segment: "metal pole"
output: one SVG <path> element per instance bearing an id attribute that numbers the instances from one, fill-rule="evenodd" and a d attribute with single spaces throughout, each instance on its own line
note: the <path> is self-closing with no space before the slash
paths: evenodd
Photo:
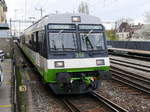
<path id="1" fill-rule="evenodd" d="M 12 21 L 10 17 L 10 34 L 12 37 Z"/>
<path id="2" fill-rule="evenodd" d="M 20 35 L 20 26 L 21 22 L 19 20 L 19 37 Z"/>
<path id="3" fill-rule="evenodd" d="M 26 14 L 27 4 L 27 0 L 25 0 L 25 21 L 26 19 Z"/>
<path id="4" fill-rule="evenodd" d="M 40 11 L 41 17 L 42 19 L 43 13 L 45 10 L 42 9 L 44 8 L 37 9 L 36 7 L 35 9 L 36 11 Z"/>

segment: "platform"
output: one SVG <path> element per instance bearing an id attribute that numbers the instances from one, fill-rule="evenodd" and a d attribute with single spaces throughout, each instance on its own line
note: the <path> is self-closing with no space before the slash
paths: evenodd
<path id="1" fill-rule="evenodd" d="M 0 64 L 2 67 L 4 75 L 4 82 L 3 82 L 1 87 L 0 88 L 0 112 L 12 112 L 13 105 L 12 104 L 12 80 L 11 82 L 12 78 L 11 80 L 12 76 L 12 61 L 9 59 L 7 59 L 2 62 L 0 62 Z"/>

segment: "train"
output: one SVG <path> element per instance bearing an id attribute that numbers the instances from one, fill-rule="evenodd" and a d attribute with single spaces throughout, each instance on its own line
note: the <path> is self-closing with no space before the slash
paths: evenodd
<path id="1" fill-rule="evenodd" d="M 111 74 L 109 70 L 110 69 L 110 65 L 107 48 L 105 29 L 103 25 L 101 24 L 101 20 L 97 17 L 89 15 L 83 14 L 75 14 L 68 13 L 64 14 L 50 14 L 45 16 L 26 29 L 20 37 L 20 47 L 24 53 L 29 59 L 38 71 L 39 72 L 43 82 L 47 84 L 51 88 L 55 94 L 82 94 L 87 93 L 96 89 L 100 87 L 102 79 L 103 80 L 111 79 Z"/>

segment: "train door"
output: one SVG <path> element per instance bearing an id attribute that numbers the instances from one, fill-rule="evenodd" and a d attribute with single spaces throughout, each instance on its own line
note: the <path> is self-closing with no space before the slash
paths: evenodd
<path id="1" fill-rule="evenodd" d="M 45 69 L 45 65 L 47 58 L 46 59 L 47 49 L 46 51 L 47 47 L 46 42 L 45 31 L 39 31 L 38 34 L 38 40 L 39 54 L 39 61 L 38 59 L 39 63 L 37 63 L 41 66 L 39 67 L 43 69 L 40 70 L 43 70 Z M 41 71 L 43 72 L 45 71 Z"/>
<path id="2" fill-rule="evenodd" d="M 40 59 L 39 54 L 40 56 L 39 51 L 40 50 L 39 43 L 39 39 L 38 32 L 36 32 L 36 46 L 37 50 L 36 55 L 36 66 L 37 64 L 40 68 Z"/>

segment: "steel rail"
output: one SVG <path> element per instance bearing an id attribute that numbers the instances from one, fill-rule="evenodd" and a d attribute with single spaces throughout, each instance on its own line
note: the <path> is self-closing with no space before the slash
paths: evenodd
<path id="1" fill-rule="evenodd" d="M 117 75 L 119 78 L 121 74 L 121 77 L 126 79 L 129 78 L 136 79 L 134 80 L 128 79 L 128 80 L 133 82 L 134 83 L 141 85 L 142 84 L 138 82 L 142 81 L 140 82 L 145 83 L 148 85 L 150 84 L 150 82 L 148 81 L 143 80 L 137 77 L 132 76 L 128 74 L 120 72 L 121 71 L 113 71 L 113 75 L 114 73 L 116 77 Z M 146 88 L 150 90 L 150 88 L 146 87 Z M 144 85 L 143 87 L 145 87 Z M 117 74 L 115 74 L 115 73 L 116 73 Z M 118 76 L 118 74 L 119 74 L 119 75 Z M 138 81 L 135 81 L 136 80 Z"/>
<path id="2" fill-rule="evenodd" d="M 133 81 L 134 80 L 131 80 L 127 79 L 122 76 L 119 75 L 115 73 L 112 73 L 113 76 L 112 79 L 127 85 L 134 88 L 139 90 L 145 93 L 150 94 L 150 88 L 145 87 L 138 83 Z"/>
<path id="3" fill-rule="evenodd" d="M 67 107 L 71 112 L 83 112 L 78 108 L 72 103 L 71 104 L 71 100 L 70 102 L 67 98 L 63 98 L 61 99 L 62 101 Z"/>
<path id="4" fill-rule="evenodd" d="M 135 78 L 137 80 L 144 81 L 142 82 L 146 83 L 150 84 L 150 78 L 149 78 L 142 76 L 139 74 L 127 71 L 120 68 L 114 67 L 116 66 L 111 66 L 111 67 L 110 71 L 113 72 L 119 73 L 119 74 L 133 78 Z"/>
<path id="5" fill-rule="evenodd" d="M 139 66 L 144 67 L 150 69 L 150 66 L 145 65 L 141 64 L 139 64 L 127 61 L 116 59 L 110 57 L 109 60 L 110 58 L 110 62 L 112 60 L 121 62 L 130 64 Z"/>
<path id="6" fill-rule="evenodd" d="M 122 66 L 129 67 L 140 70 L 147 72 L 150 72 L 150 69 L 146 69 L 132 65 L 127 64 L 118 62 L 116 61 L 110 61 L 110 63 L 115 64 L 121 65 Z"/>
<path id="7" fill-rule="evenodd" d="M 112 109 L 113 111 L 118 112 L 128 112 L 128 111 L 115 103 L 106 98 L 94 91 L 93 91 L 89 93 L 91 94 L 91 95 L 101 102 L 102 102 Z"/>
<path id="8" fill-rule="evenodd" d="M 146 57 L 142 56 L 135 55 L 123 54 L 118 54 L 114 53 L 116 54 L 112 53 L 108 53 L 111 55 L 118 56 L 126 57 L 134 59 L 137 58 L 135 59 L 143 60 L 150 61 L 150 57 L 146 56 L 148 57 L 144 56 Z"/>

